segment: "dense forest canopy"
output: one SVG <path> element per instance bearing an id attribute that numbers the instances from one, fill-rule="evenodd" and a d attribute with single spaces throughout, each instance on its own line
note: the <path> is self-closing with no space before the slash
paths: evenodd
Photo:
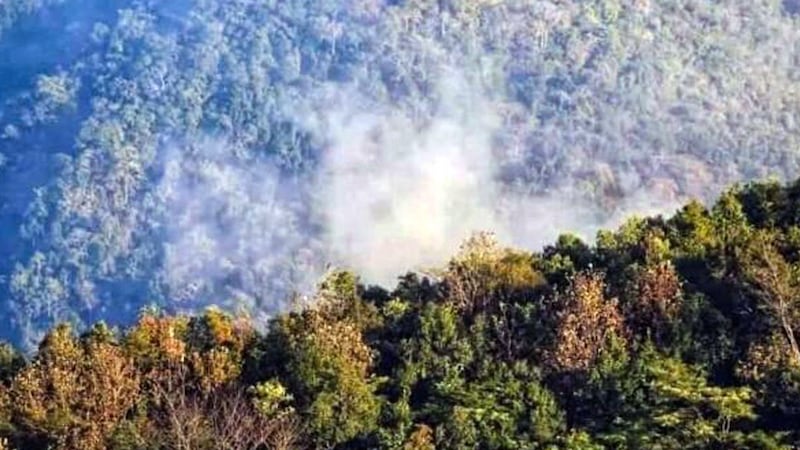
<path id="1" fill-rule="evenodd" d="M 632 218 L 616 230 L 601 230 L 593 246 L 567 234 L 537 253 L 504 247 L 489 233 L 474 234 L 447 263 L 423 276 L 412 273 L 401 276 L 392 291 L 364 284 L 351 271 L 331 270 L 321 281 L 314 295 L 271 319 L 264 329 L 256 332 L 249 317 L 227 314 L 214 307 L 191 317 L 144 309 L 135 323 L 117 329 L 100 322 L 80 333 L 65 323 L 52 328 L 28 359 L 8 345 L 0 345 L 0 449 L 102 450 L 431 449 L 791 449 L 800 445 L 800 349 L 800 180 L 789 186 L 766 182 L 726 191 L 710 209 L 691 201 L 671 217 Z"/>
<path id="2" fill-rule="evenodd" d="M 0 0 L 0 340 L 0 415 L 0 450 L 527 449 L 786 449 L 800 446 L 800 183 L 800 1 L 782 0 Z"/>
<path id="3" fill-rule="evenodd" d="M 693 196 L 708 201 L 732 181 L 797 176 L 800 34 L 794 1 L 618 0 L 544 1 L 414 0 L 181 0 L 3 0 L 0 6 L 0 249 L 2 337 L 33 347 L 46 329 L 63 320 L 84 326 L 102 318 L 117 323 L 133 321 L 143 305 L 155 305 L 171 311 L 190 311 L 214 303 L 231 310 L 247 309 L 261 321 L 284 306 L 287 294 L 312 284 L 327 262 L 353 268 L 381 283 L 398 272 L 442 262 L 473 229 L 493 229 L 506 241 L 535 248 L 562 229 L 591 234 L 598 224 L 642 208 L 661 210 Z"/>

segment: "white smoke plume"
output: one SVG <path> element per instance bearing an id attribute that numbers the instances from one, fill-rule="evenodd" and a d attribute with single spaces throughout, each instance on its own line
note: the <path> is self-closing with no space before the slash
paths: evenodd
<path id="1" fill-rule="evenodd" d="M 421 124 L 396 108 L 378 105 L 370 109 L 352 106 L 354 95 L 348 95 L 351 104 L 331 112 L 324 113 L 322 118 L 325 146 L 313 202 L 324 223 L 324 242 L 337 262 L 354 269 L 368 280 L 388 284 L 398 275 L 406 271 L 439 264 L 456 249 L 459 242 L 473 231 L 492 230 L 499 232 L 504 225 L 497 215 L 498 186 L 494 179 L 498 162 L 492 151 L 492 132 L 498 127 L 498 119 L 482 96 L 473 94 L 461 81 L 450 77 L 433 117 Z"/>
<path id="2" fill-rule="evenodd" d="M 310 127 L 326 143 L 313 197 L 313 209 L 322 218 L 325 247 L 334 261 L 359 273 L 365 280 L 391 286 L 396 276 L 410 270 L 428 269 L 445 263 L 470 234 L 480 231 L 493 231 L 504 243 L 537 251 L 562 233 L 570 232 L 590 240 L 599 228 L 617 224 L 631 212 L 663 213 L 675 207 L 643 193 L 626 200 L 611 217 L 580 197 L 568 182 L 548 195 L 535 195 L 508 185 L 502 181 L 502 168 L 510 150 L 498 146 L 496 136 L 501 129 L 501 117 L 485 89 L 462 71 L 443 70 L 437 89 L 438 106 L 428 119 L 416 120 L 400 109 L 384 105 L 374 105 L 350 91 L 335 90 L 328 103 L 340 105 L 332 110 L 324 109 Z"/>
<path id="3" fill-rule="evenodd" d="M 665 213 L 673 206 L 652 202 L 647 194 L 631 197 L 613 217 L 601 214 L 597 207 L 583 201 L 568 181 L 548 195 L 533 195 L 502 182 L 502 168 L 510 152 L 495 139 L 502 126 L 500 113 L 494 109 L 485 88 L 460 71 L 444 70 L 437 85 L 435 111 L 418 118 L 396 105 L 377 104 L 351 87 L 329 85 L 313 104 L 291 105 L 288 114 L 310 133 L 320 148 L 320 158 L 315 173 L 300 182 L 291 183 L 267 160 L 243 156 L 223 141 L 209 139 L 195 144 L 192 150 L 173 151 L 168 158 L 160 190 L 168 209 L 168 242 L 165 255 L 166 271 L 173 297 L 178 299 L 218 293 L 223 284 L 227 294 L 242 300 L 249 307 L 276 309 L 285 298 L 274 298 L 295 291 L 309 290 L 328 264 L 354 270 L 365 281 L 390 288 L 399 274 L 443 265 L 465 239 L 477 231 L 493 231 L 502 242 L 536 251 L 566 231 L 590 240 L 598 228 L 611 225 L 631 212 Z"/>
<path id="4" fill-rule="evenodd" d="M 312 276 L 320 271 L 312 266 L 314 255 L 306 226 L 302 224 L 305 207 L 297 189 L 280 175 L 279 171 L 269 162 L 251 157 L 237 156 L 225 140 L 205 139 L 182 147 L 173 146 L 168 151 L 162 179 L 158 191 L 166 208 L 165 226 L 167 237 L 164 253 L 165 274 L 171 297 L 178 302 L 202 300 L 214 302 L 233 301 L 228 307 L 250 310 L 274 310 L 280 307 L 285 299 L 274 297 L 291 291 L 305 289 L 313 283 Z"/>

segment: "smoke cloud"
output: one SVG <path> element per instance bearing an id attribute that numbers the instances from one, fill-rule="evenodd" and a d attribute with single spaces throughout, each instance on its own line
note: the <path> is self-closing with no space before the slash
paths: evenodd
<path id="1" fill-rule="evenodd" d="M 567 231 L 590 240 L 599 228 L 617 225 L 632 213 L 658 214 L 670 211 L 678 205 L 642 191 L 629 195 L 610 213 L 591 203 L 568 181 L 548 194 L 534 194 L 504 181 L 503 171 L 512 155 L 496 137 L 502 132 L 501 116 L 485 87 L 462 71 L 444 69 L 437 85 L 438 104 L 431 116 L 421 121 L 412 119 L 407 112 L 385 105 L 372 105 L 351 92 L 335 94 L 331 104 L 348 105 L 332 111 L 324 111 L 315 131 L 327 143 L 313 198 L 313 207 L 323 220 L 324 246 L 338 263 L 355 270 L 367 280 L 390 286 L 396 276 L 410 270 L 426 269 L 445 263 L 470 234 L 480 231 L 492 231 L 506 244 L 537 250 Z"/>
<path id="2" fill-rule="evenodd" d="M 253 311 L 273 311 L 280 308 L 289 292 L 309 289 L 320 269 L 312 266 L 319 252 L 312 252 L 313 239 L 308 225 L 303 223 L 307 209 L 303 199 L 304 192 L 293 181 L 282 176 L 273 164 L 232 150 L 230 144 L 223 140 L 206 138 L 185 146 L 171 146 L 167 152 L 162 180 L 157 190 L 166 210 L 164 222 L 167 240 L 164 250 L 165 274 L 171 297 L 177 302 L 201 301 L 219 303 L 226 300 L 234 303 L 225 306 Z"/>
<path id="3" fill-rule="evenodd" d="M 346 108 L 323 114 L 321 131 L 326 142 L 312 204 L 322 217 L 325 246 L 338 263 L 353 268 L 369 280 L 389 285 L 395 276 L 406 271 L 440 264 L 470 232 L 481 230 L 500 230 L 505 225 L 498 214 L 496 202 L 500 194 L 495 178 L 498 170 L 498 161 L 492 151 L 492 133 L 498 126 L 498 118 L 482 96 L 473 94 L 461 79 L 449 75 L 443 82 L 439 103 L 432 117 L 419 123 L 399 109 L 378 104 L 369 109 L 350 104 Z"/>
<path id="4" fill-rule="evenodd" d="M 444 68 L 435 89 L 436 107 L 428 114 L 416 117 L 396 105 L 377 103 L 350 86 L 328 85 L 312 104 L 292 105 L 286 112 L 315 140 L 321 154 L 314 172 L 300 179 L 285 176 L 267 160 L 231 148 L 225 141 L 206 139 L 195 143 L 188 149 L 169 151 L 160 190 L 169 212 L 165 265 L 172 296 L 179 300 L 219 294 L 220 287 L 249 307 L 273 309 L 292 291 L 307 291 L 330 264 L 356 271 L 367 282 L 391 287 L 398 275 L 444 264 L 463 240 L 478 231 L 493 231 L 503 243 L 536 250 L 566 231 L 590 240 L 598 228 L 614 225 L 632 212 L 661 213 L 673 207 L 644 192 L 629 196 L 611 216 L 582 197 L 568 181 L 549 193 L 536 195 L 503 181 L 503 171 L 513 156 L 497 137 L 503 125 L 486 88 L 462 71 Z"/>

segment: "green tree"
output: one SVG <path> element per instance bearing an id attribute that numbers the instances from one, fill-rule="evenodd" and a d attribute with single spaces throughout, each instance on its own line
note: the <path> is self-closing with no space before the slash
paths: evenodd
<path id="1" fill-rule="evenodd" d="M 366 344 L 359 328 L 348 320 L 334 320 L 318 311 L 310 310 L 302 313 L 289 315 L 274 324 L 272 334 L 285 348 L 282 352 L 285 357 L 285 375 L 297 402 L 298 411 L 305 420 L 314 442 L 320 446 L 335 446 L 366 435 L 375 431 L 382 401 L 376 394 L 377 382 L 371 372 L 373 361 L 372 351 Z"/>
<path id="2" fill-rule="evenodd" d="M 606 373 L 612 376 L 623 389 L 618 391 L 621 395 L 632 395 L 633 402 L 628 403 L 622 411 L 621 419 L 608 424 L 608 431 L 602 433 L 602 440 L 610 445 L 638 448 L 659 448 L 666 449 L 689 448 L 725 448 L 748 439 L 744 424 L 756 418 L 752 400 L 753 391 L 746 387 L 721 387 L 709 385 L 705 371 L 674 358 L 661 355 L 651 346 L 645 346 L 638 356 Z"/>
<path id="3" fill-rule="evenodd" d="M 5 343 L 0 343 L 0 384 L 8 385 L 17 373 L 23 369 L 25 365 L 25 359 L 18 351 L 9 344 Z"/>

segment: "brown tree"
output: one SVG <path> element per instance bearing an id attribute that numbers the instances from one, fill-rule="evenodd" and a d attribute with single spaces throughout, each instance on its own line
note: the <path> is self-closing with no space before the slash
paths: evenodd
<path id="1" fill-rule="evenodd" d="M 682 295 L 682 286 L 677 272 L 670 261 L 656 263 L 649 263 L 645 266 L 637 269 L 633 279 L 627 288 L 626 299 L 623 309 L 628 327 L 638 336 L 652 338 L 656 343 L 663 344 L 670 325 L 677 317 L 680 312 Z"/>
<path id="2" fill-rule="evenodd" d="M 158 443 L 163 450 L 252 450 L 264 448 L 274 450 L 284 450 L 296 447 L 300 436 L 298 422 L 295 415 L 289 411 L 268 417 L 259 412 L 252 399 L 242 387 L 233 384 L 208 391 L 195 388 L 187 378 L 157 385 L 155 394 L 158 405 L 151 414 L 151 422 L 144 434 L 147 442 Z M 172 373 L 176 376 L 180 376 L 177 371 Z"/>
<path id="3" fill-rule="evenodd" d="M 434 437 L 434 432 L 430 427 L 424 424 L 418 424 L 403 446 L 403 450 L 435 450 Z"/>
<path id="4" fill-rule="evenodd" d="M 605 284 L 603 275 L 596 272 L 583 272 L 574 276 L 567 290 L 559 295 L 558 301 L 560 307 L 555 345 L 547 357 L 548 365 L 556 370 L 577 371 L 588 369 L 603 350 L 613 336 L 622 337 L 626 334 L 622 316 L 619 310 L 616 299 L 608 299 L 605 295 Z"/>
<path id="5" fill-rule="evenodd" d="M 69 326 L 63 325 L 55 329 L 45 340 L 36 359 L 15 378 L 11 391 L 11 404 L 13 419 L 17 425 L 49 440 L 58 449 L 104 449 L 108 438 L 133 405 L 139 392 L 139 376 L 132 361 L 115 342 L 90 338 L 82 342 L 74 337 Z"/>
<path id="6" fill-rule="evenodd" d="M 126 349 L 134 358 L 143 375 L 142 391 L 147 403 L 146 420 L 137 422 L 135 433 L 142 440 L 165 450 L 226 450 L 279 449 L 292 448 L 299 435 L 294 414 L 285 413 L 268 417 L 259 411 L 239 379 L 245 349 L 256 335 L 247 319 L 233 317 L 215 309 L 210 309 L 202 315 L 191 319 L 183 317 L 164 317 L 153 314 L 145 314 L 126 336 Z"/>

